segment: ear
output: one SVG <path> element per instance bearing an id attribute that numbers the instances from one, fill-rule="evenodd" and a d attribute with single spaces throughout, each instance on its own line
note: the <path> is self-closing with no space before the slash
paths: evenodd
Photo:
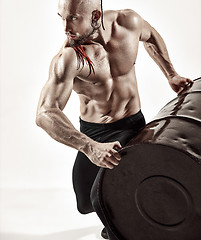
<path id="1" fill-rule="evenodd" d="M 101 11 L 97 10 L 94 10 L 92 13 L 92 21 L 96 22 L 100 19 L 101 15 Z"/>

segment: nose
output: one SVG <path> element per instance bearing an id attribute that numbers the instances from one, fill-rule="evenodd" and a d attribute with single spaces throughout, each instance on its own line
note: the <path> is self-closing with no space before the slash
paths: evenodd
<path id="1" fill-rule="evenodd" d="M 70 22 L 66 20 L 68 19 L 64 20 L 64 29 L 65 33 L 72 31 L 72 29 L 69 23 Z"/>

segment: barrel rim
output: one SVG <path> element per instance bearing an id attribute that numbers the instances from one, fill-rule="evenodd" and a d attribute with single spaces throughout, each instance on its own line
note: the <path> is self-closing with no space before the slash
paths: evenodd
<path id="1" fill-rule="evenodd" d="M 158 114 L 165 108 L 170 104 L 177 99 L 184 98 L 188 95 L 190 94 L 197 93 L 201 93 L 201 90 L 194 90 L 190 89 L 189 91 L 183 94 L 179 95 L 178 96 L 174 98 L 163 107 L 161 108 Z M 196 79 L 195 78 L 194 82 L 201 82 L 201 77 L 200 77 Z"/>
<path id="2" fill-rule="evenodd" d="M 201 165 L 201 157 L 200 159 L 188 152 L 178 148 L 177 147 L 165 144 L 153 142 L 146 142 L 136 143 L 132 145 L 131 146 L 132 139 L 124 148 L 119 151 L 120 154 L 123 154 L 124 157 L 125 151 L 134 146 L 143 145 L 154 145 L 163 146 L 169 148 L 171 148 L 178 151 L 183 153 L 192 159 L 198 164 Z"/>

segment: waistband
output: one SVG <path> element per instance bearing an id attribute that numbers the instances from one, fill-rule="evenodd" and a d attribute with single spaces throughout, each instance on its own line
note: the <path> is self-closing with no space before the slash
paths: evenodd
<path id="1" fill-rule="evenodd" d="M 80 118 L 80 127 L 88 127 L 92 128 L 107 129 L 126 129 L 130 128 L 130 126 L 136 123 L 141 119 L 145 120 L 144 119 L 144 116 L 140 110 L 139 112 L 128 117 L 126 117 L 111 123 L 97 123 L 89 122 L 85 121 Z"/>

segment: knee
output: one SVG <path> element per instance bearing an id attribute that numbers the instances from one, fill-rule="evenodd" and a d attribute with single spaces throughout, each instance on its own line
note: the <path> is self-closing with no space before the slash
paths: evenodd
<path id="1" fill-rule="evenodd" d="M 94 212 L 92 205 L 88 203 L 78 202 L 77 205 L 77 210 L 82 214 L 87 214 L 93 212 Z"/>

